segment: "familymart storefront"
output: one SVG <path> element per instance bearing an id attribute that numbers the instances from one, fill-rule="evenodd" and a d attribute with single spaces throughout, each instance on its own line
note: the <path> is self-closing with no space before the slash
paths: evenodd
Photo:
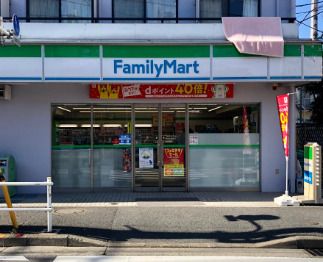
<path id="1" fill-rule="evenodd" d="M 315 81 L 321 76 L 321 46 L 306 44 L 285 44 L 285 55 L 282 59 L 239 54 L 232 45 L 42 45 L 22 46 L 19 52 L 12 51 L 11 56 L 16 56 L 14 61 L 3 72 L 3 81 L 11 84 L 13 93 L 12 100 L 0 104 L 0 110 L 7 112 L 3 120 L 11 123 L 12 131 L 0 130 L 1 145 L 15 156 L 20 169 L 18 180 L 24 181 L 44 179 L 47 175 L 51 175 L 57 190 L 67 191 L 76 190 L 178 191 L 207 190 L 240 190 L 270 192 L 282 191 L 284 187 L 285 160 L 281 140 L 276 102 L 276 95 L 292 91 L 298 81 Z M 19 64 L 29 65 L 15 74 L 15 79 L 10 75 Z M 21 87 L 15 81 L 24 83 Z"/>

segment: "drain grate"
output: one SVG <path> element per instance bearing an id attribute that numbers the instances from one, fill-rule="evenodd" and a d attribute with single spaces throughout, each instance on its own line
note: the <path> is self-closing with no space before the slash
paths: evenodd
<path id="1" fill-rule="evenodd" d="M 183 198 L 177 197 L 172 198 L 168 197 L 139 197 L 135 199 L 136 202 L 145 201 L 157 202 L 162 201 L 177 201 L 175 202 L 182 201 L 201 201 L 196 197 L 187 197 Z"/>
<path id="2" fill-rule="evenodd" d="M 306 251 L 310 253 L 312 256 L 316 256 L 323 257 L 323 249 L 306 249 Z"/>

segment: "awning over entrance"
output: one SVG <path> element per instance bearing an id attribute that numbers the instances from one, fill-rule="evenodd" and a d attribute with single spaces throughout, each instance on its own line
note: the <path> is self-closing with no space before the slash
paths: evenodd
<path id="1" fill-rule="evenodd" d="M 240 53 L 252 54 L 259 55 L 275 57 L 284 57 L 284 41 L 282 32 L 281 21 L 280 17 L 223 17 L 222 20 L 224 32 L 225 35 L 228 40 L 233 43 Z"/>

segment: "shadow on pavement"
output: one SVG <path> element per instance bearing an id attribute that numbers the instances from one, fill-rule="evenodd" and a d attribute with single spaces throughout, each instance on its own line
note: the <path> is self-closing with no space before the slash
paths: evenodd
<path id="1" fill-rule="evenodd" d="M 257 243 L 272 240 L 284 238 L 292 236 L 323 236 L 323 228 L 312 227 L 290 228 L 286 228 L 270 230 L 261 230 L 261 227 L 256 227 L 256 230 L 250 231 L 233 232 L 219 231 L 221 230 L 210 232 L 170 232 L 148 231 L 143 231 L 136 228 L 126 225 L 126 230 L 116 230 L 81 227 L 54 227 L 53 231 L 59 234 L 68 234 L 77 235 L 90 238 L 107 241 L 141 241 L 158 240 L 162 241 L 169 240 L 180 240 L 195 241 L 204 240 L 225 243 Z M 19 229 L 19 233 L 26 234 L 34 234 L 46 232 L 46 227 L 42 226 L 21 226 Z M 0 232 L 10 232 L 12 227 L 6 226 L 0 226 Z"/>

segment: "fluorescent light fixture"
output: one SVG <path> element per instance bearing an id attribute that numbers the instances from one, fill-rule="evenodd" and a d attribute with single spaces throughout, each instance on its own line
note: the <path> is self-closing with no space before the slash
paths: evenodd
<path id="1" fill-rule="evenodd" d="M 213 108 L 207 111 L 209 112 L 222 108 L 222 106 L 218 106 L 218 107 Z"/>
<path id="2" fill-rule="evenodd" d="M 56 107 L 64 111 L 70 112 L 72 111 L 68 109 L 60 106 Z"/>
<path id="3" fill-rule="evenodd" d="M 168 109 L 173 110 L 185 110 L 185 108 L 181 107 L 171 107 Z"/>
<path id="4" fill-rule="evenodd" d="M 94 107 L 93 110 L 99 110 L 103 111 L 104 109 L 104 111 L 109 110 L 131 110 L 131 108 L 129 107 L 118 107 L 112 108 L 114 107 L 110 108 L 112 107 Z M 91 108 L 89 107 L 75 107 L 77 108 L 73 108 L 73 110 L 91 110 Z"/>
<path id="5" fill-rule="evenodd" d="M 131 113 L 131 110 L 127 111 L 113 111 L 103 110 L 101 111 L 93 111 L 93 113 Z M 78 112 L 83 113 L 91 113 L 91 111 L 84 110 L 84 111 L 82 110 Z"/>
<path id="6" fill-rule="evenodd" d="M 79 126 L 76 124 L 59 124 L 58 127 L 63 128 L 75 128 Z"/>
<path id="7" fill-rule="evenodd" d="M 158 111 L 137 111 L 137 110 L 134 112 L 143 113 L 158 113 Z"/>
<path id="8" fill-rule="evenodd" d="M 135 124 L 135 127 L 152 127 L 152 124 Z"/>
<path id="9" fill-rule="evenodd" d="M 190 113 L 200 113 L 200 111 L 198 110 L 189 110 Z"/>
<path id="10" fill-rule="evenodd" d="M 106 127 L 111 128 L 109 127 L 114 128 L 121 127 L 121 124 L 103 124 L 103 127 Z"/>
<path id="11" fill-rule="evenodd" d="M 209 108 L 206 107 L 194 107 L 189 109 L 198 110 L 205 110 Z"/>
<path id="12" fill-rule="evenodd" d="M 91 126 L 91 124 L 82 124 L 81 127 L 88 128 L 92 127 Z M 93 124 L 93 127 L 100 127 L 100 125 L 98 124 Z"/>

